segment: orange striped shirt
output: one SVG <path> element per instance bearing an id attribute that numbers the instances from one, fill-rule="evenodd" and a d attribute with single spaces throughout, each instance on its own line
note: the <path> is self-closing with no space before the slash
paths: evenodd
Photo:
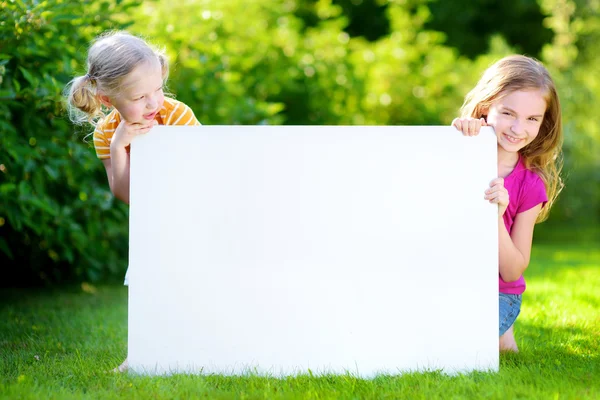
<path id="1" fill-rule="evenodd" d="M 156 115 L 155 119 L 161 125 L 179 125 L 196 126 L 201 125 L 196 118 L 191 108 L 179 101 L 169 98 L 165 98 L 163 106 L 159 113 Z M 98 158 L 103 159 L 110 159 L 110 144 L 113 134 L 121 121 L 121 117 L 118 110 L 114 109 L 97 125 L 93 135 L 94 145 Z M 127 151 L 130 151 L 128 146 Z"/>

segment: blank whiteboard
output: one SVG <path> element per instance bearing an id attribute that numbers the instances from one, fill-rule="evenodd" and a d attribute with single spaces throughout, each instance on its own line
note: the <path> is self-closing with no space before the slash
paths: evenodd
<path id="1" fill-rule="evenodd" d="M 194 373 L 236 375 L 249 373 L 276 377 L 300 374 L 350 374 L 362 377 L 416 371 L 441 370 L 448 373 L 498 369 L 498 288 L 497 207 L 484 200 L 484 191 L 497 175 L 497 141 L 491 128 L 484 128 L 478 137 L 465 137 L 452 127 L 396 126 L 211 126 L 189 127 L 158 126 L 132 143 L 131 155 L 129 309 L 129 370 L 144 374 Z"/>

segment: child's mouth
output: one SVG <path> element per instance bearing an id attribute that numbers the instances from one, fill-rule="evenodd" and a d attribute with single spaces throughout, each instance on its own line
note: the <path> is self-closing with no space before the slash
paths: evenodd
<path id="1" fill-rule="evenodd" d="M 521 139 L 520 138 L 516 138 L 512 136 L 508 135 L 505 134 L 505 136 L 510 143 L 517 143 L 521 141 Z"/>
<path id="2" fill-rule="evenodd" d="M 153 113 L 143 115 L 144 118 L 148 120 L 152 120 L 156 116 L 157 112 L 153 112 Z"/>

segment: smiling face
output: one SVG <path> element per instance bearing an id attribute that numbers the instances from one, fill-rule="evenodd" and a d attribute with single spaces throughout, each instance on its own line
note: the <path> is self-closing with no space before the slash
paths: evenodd
<path id="1" fill-rule="evenodd" d="M 499 149 L 501 149 L 508 153 L 516 153 L 534 140 L 537 136 L 539 132 L 547 106 L 545 98 L 542 91 L 538 90 L 518 90 L 509 93 L 493 102 L 488 111 L 487 116 L 487 123 L 494 127 L 497 137 Z"/>
<path id="2" fill-rule="evenodd" d="M 114 96 L 102 96 L 102 100 L 108 105 L 116 108 L 124 120 L 131 123 L 139 123 L 146 124 L 154 119 L 161 109 L 164 103 L 163 84 L 163 76 L 161 66 L 157 58 L 137 66 L 123 79 L 119 93 Z"/>

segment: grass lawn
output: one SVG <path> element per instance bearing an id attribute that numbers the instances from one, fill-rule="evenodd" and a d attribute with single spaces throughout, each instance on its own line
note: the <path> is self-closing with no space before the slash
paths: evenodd
<path id="1" fill-rule="evenodd" d="M 104 372 L 119 364 L 126 355 L 127 323 L 127 288 L 120 286 L 93 287 L 86 285 L 73 289 L 61 289 L 57 291 L 12 290 L 0 292 L 0 399 L 83 398 L 211 398 L 315 398 L 383 398 L 436 399 L 466 398 L 531 399 L 600 398 L 600 243 L 593 241 L 570 245 L 545 243 L 534 245 L 531 265 L 526 273 L 528 288 L 524 296 L 522 313 L 514 327 L 521 353 L 501 355 L 500 373 L 474 373 L 450 377 L 436 372 L 395 376 L 381 376 L 371 380 L 358 379 L 352 376 L 301 376 L 284 379 L 265 378 L 251 375 L 238 377 L 180 375 L 154 378 Z"/>

